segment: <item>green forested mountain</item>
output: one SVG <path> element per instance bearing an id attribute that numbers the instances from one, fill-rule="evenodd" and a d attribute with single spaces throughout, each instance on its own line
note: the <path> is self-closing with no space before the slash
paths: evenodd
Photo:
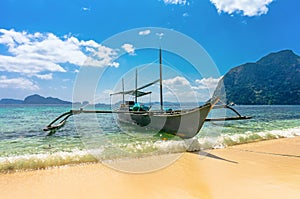
<path id="1" fill-rule="evenodd" d="M 233 68 L 227 73 L 224 76 L 220 81 L 215 92 L 215 95 L 224 97 L 224 91 L 226 94 L 227 103 L 244 104 L 287 104 L 300 104 L 300 57 L 290 50 L 283 50 L 283 51 L 272 53 L 262 58 L 254 63 L 247 63 Z"/>

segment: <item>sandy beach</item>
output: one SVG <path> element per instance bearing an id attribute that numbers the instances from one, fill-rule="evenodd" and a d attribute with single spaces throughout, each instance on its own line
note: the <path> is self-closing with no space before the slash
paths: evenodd
<path id="1" fill-rule="evenodd" d="M 44 170 L 15 172 L 10 174 L 0 174 L 0 194 L 2 199 L 11 198 L 130 198 L 178 198 L 182 199 L 195 198 L 207 199 L 212 198 L 220 199 L 229 198 L 253 198 L 257 199 L 262 198 L 283 198 L 290 199 L 295 198 L 300 198 L 300 137 L 264 141 L 229 147 L 225 149 L 218 149 L 192 153 L 184 153 L 179 159 L 169 166 L 159 170 L 143 174 L 137 174 L 120 172 L 112 169 L 102 164 L 91 164 L 51 168 Z M 148 165 L 155 158 L 139 160 L 138 166 Z M 159 161 L 163 157 L 156 157 Z M 134 161 L 130 164 L 135 164 Z"/>

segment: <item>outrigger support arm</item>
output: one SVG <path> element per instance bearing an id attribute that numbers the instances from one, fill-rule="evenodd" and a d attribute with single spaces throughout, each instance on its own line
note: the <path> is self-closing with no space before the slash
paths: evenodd
<path id="1" fill-rule="evenodd" d="M 215 121 L 222 121 L 237 120 L 241 120 L 250 119 L 253 117 L 249 116 L 243 116 L 237 111 L 233 108 L 227 105 L 217 105 L 213 107 L 213 109 L 217 109 L 226 108 L 231 110 L 235 113 L 236 113 L 237 116 L 236 117 L 232 117 L 218 118 L 206 118 L 205 121 L 210 121 L 208 122 Z"/>
<path id="2" fill-rule="evenodd" d="M 42 130 L 46 131 L 50 131 L 51 132 L 47 135 L 51 135 L 53 134 L 59 129 L 64 126 L 68 118 L 74 114 L 79 114 L 78 110 L 77 112 L 73 110 L 69 110 L 71 111 L 64 113 L 58 117 L 54 120 Z M 53 124 L 55 123 L 59 120 L 61 120 L 59 119 L 64 118 L 57 124 Z"/>
<path id="3" fill-rule="evenodd" d="M 51 132 L 47 135 L 51 135 L 53 134 L 58 130 L 64 126 L 67 120 L 70 116 L 79 114 L 84 113 L 129 113 L 129 111 L 119 111 L 101 110 L 86 110 L 81 109 L 77 110 L 71 110 L 59 116 L 55 119 L 42 130 L 45 131 L 49 131 Z M 147 111 L 130 111 L 130 113 L 143 114 L 148 113 Z M 60 121 L 60 122 L 57 121 L 61 120 Z M 56 123 L 58 124 L 55 124 Z"/>

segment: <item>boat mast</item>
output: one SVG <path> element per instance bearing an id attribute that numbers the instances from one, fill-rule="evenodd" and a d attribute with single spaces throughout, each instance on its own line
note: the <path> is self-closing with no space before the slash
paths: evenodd
<path id="1" fill-rule="evenodd" d="M 123 100 L 123 104 L 125 104 L 125 96 L 124 91 L 125 93 L 124 86 L 124 78 L 122 78 L 122 92 L 123 90 L 122 94 Z"/>
<path id="2" fill-rule="evenodd" d="M 163 98 L 162 83 L 162 52 L 160 47 L 159 56 L 160 70 L 160 103 L 161 111 L 163 111 Z"/>
<path id="3" fill-rule="evenodd" d="M 135 103 L 137 103 L 137 92 L 138 94 L 137 87 L 137 80 L 138 72 L 136 68 L 136 72 L 135 83 Z"/>

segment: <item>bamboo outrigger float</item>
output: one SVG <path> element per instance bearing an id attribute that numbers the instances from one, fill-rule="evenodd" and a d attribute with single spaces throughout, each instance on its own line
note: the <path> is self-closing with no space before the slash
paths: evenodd
<path id="1" fill-rule="evenodd" d="M 160 79 L 156 80 L 141 87 L 137 88 L 137 70 L 136 75 L 135 90 L 124 91 L 124 82 L 122 79 L 122 91 L 110 95 L 115 95 L 119 94 L 123 95 L 123 103 L 119 109 L 115 110 L 85 110 L 81 109 L 77 110 L 71 110 L 59 116 L 42 130 L 51 132 L 47 135 L 52 135 L 59 129 L 63 127 L 70 116 L 84 113 L 107 114 L 118 114 L 118 121 L 122 123 L 128 123 L 132 125 L 136 125 L 141 127 L 145 127 L 145 130 L 149 129 L 153 129 L 175 135 L 185 139 L 191 138 L 198 134 L 205 121 L 216 121 L 239 120 L 250 119 L 251 117 L 241 115 L 234 109 L 226 105 L 215 105 L 220 100 L 216 98 L 211 99 L 203 105 L 192 109 L 182 110 L 164 110 L 163 103 L 162 80 L 162 55 L 160 50 L 159 54 L 160 70 Z M 150 92 L 142 92 L 141 90 L 159 82 L 160 84 L 160 110 L 150 110 L 150 107 L 139 105 L 137 98 L 152 93 Z M 216 118 L 206 118 L 211 110 L 211 109 L 226 108 L 231 110 L 237 115 L 236 117 Z M 135 100 L 125 102 L 124 96 L 129 94 L 135 96 Z"/>

